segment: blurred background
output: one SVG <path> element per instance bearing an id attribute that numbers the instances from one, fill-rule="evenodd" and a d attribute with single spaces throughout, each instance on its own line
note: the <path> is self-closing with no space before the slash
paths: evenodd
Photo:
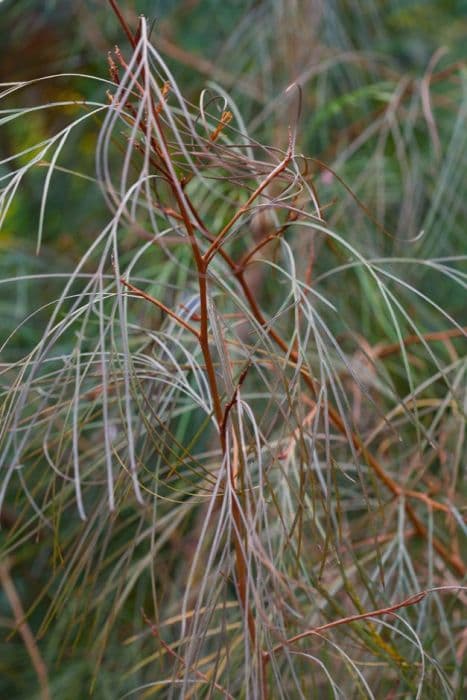
<path id="1" fill-rule="evenodd" d="M 425 255 L 450 255 L 460 236 L 467 198 L 465 178 L 466 139 L 462 121 L 465 102 L 459 65 L 467 55 L 467 0 L 328 0 L 235 0 L 123 1 L 119 5 L 132 28 L 143 13 L 151 22 L 153 42 L 168 62 L 186 98 L 197 104 L 201 90 L 212 81 L 230 93 L 239 108 L 250 136 L 282 148 L 286 144 L 288 124 L 296 122 L 298 92 L 284 93 L 292 81 L 301 86 L 302 100 L 298 126 L 298 149 L 332 167 L 362 200 L 374 217 L 397 238 L 375 242 L 374 227 L 329 172 L 316 178 L 328 203 L 338 196 L 340 204 L 332 209 L 330 225 L 351 216 L 370 252 L 404 252 L 406 240 L 415 238 L 429 224 L 422 241 Z M 0 5 L 0 77 L 4 83 L 60 73 L 88 74 L 108 78 L 107 54 L 117 43 L 125 53 L 127 41 L 107 1 L 5 0 Z M 98 189 L 83 178 L 54 178 L 40 258 L 35 256 L 37 222 L 45 170 L 25 178 L 0 234 L 2 276 L 73 265 L 107 216 Z M 67 119 L 67 110 L 41 110 L 2 126 L 0 153 L 3 158 L 43 139 Z M 15 95 L 15 107 L 59 100 L 84 99 L 106 100 L 101 84 L 71 76 L 65 79 L 41 81 Z M 89 126 L 73 137 L 60 156 L 60 167 L 95 176 L 93 156 L 99 125 L 97 118 L 93 128 Z M 23 286 L 2 310 L 14 328 L 28 307 L 28 286 Z M 66 226 L 63 221 L 57 202 L 67 210 Z M 30 325 L 15 336 L 19 340 L 30 332 Z"/>
<path id="2" fill-rule="evenodd" d="M 410 254 L 431 257 L 454 257 L 465 252 L 465 219 L 467 212 L 467 139 L 466 116 L 467 0 L 152 0 L 122 0 L 119 4 L 130 26 L 136 28 L 139 14 L 147 16 L 152 28 L 152 40 L 171 68 L 185 97 L 196 104 L 203 87 L 215 82 L 232 96 L 252 138 L 285 148 L 288 124 L 298 122 L 298 150 L 316 159 L 316 187 L 327 207 L 329 224 L 357 238 L 370 255 L 405 255 L 411 239 Z M 47 302 L 63 287 L 63 279 L 52 276 L 72 270 L 109 217 L 95 182 L 94 151 L 100 124 L 97 119 L 72 135 L 59 160 L 64 177 L 54 177 L 49 196 L 40 252 L 36 254 L 38 219 L 46 169 L 37 168 L 23 180 L 0 232 L 0 307 L 2 338 L 17 328 L 2 357 L 4 364 L 20 357 L 36 343 L 49 312 Z M 108 2 L 88 0 L 3 0 L 0 4 L 0 82 L 9 84 L 64 72 L 68 77 L 35 82 L 6 102 L 7 109 L 68 100 L 106 101 L 102 85 L 81 76 L 92 75 L 108 78 L 107 54 L 117 44 L 125 55 L 129 44 Z M 69 621 L 57 619 L 40 641 L 59 699 L 87 697 L 95 662 L 86 655 L 86 629 L 69 632 Z M 12 623 L 10 603 L 0 590 L 0 698 L 34 698 L 37 691 L 37 678 L 21 639 L 7 636 Z M 30 539 L 14 562 L 15 584 L 25 609 L 32 609 L 29 623 L 34 630 L 44 623 L 44 612 L 48 609 L 51 543 L 41 548 Z M 8 157 L 39 142 L 68 122 L 71 106 L 28 113 L 28 118 L 2 122 L 0 137 L 0 176 L 8 175 Z M 131 598 L 124 609 L 115 633 L 115 645 L 106 654 L 95 688 L 95 698 L 115 698 L 114 675 L 120 669 L 122 653 L 137 660 L 138 649 L 122 648 L 122 641 L 132 634 L 133 616 L 140 603 Z M 464 303 L 446 283 L 436 298 L 455 318 L 462 319 Z M 362 313 L 359 324 L 368 341 L 377 343 L 380 331 Z M 419 289 L 431 289 L 430 273 L 426 268 L 413 271 Z M 298 91 L 284 92 L 293 81 L 301 87 L 301 107 L 298 115 Z M 135 687 L 135 677 L 120 681 L 119 692 Z M 39 283 L 30 277 L 22 284 L 2 282 L 36 274 L 41 275 Z M 375 231 L 374 220 L 392 234 L 384 237 Z M 12 525 L 6 511 L 1 539 Z M 33 308 L 37 311 L 32 322 L 21 324 Z M 319 167 L 318 161 L 331 166 L 332 172 Z M 357 196 L 367 211 L 354 203 Z M 350 194 L 333 172 L 346 183 Z"/>

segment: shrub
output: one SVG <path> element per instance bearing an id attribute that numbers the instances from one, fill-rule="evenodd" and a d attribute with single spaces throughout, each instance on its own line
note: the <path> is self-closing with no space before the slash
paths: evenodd
<path id="1" fill-rule="evenodd" d="M 297 150 L 297 117 L 293 117 L 283 143 L 266 146 L 250 136 L 232 99 L 219 87 L 203 91 L 196 106 L 186 99 L 166 63 L 151 43 L 144 17 L 134 34 L 113 3 L 131 47 L 127 55 L 117 49 L 109 55 L 110 80 L 97 79 L 100 97 L 10 108 L 37 80 L 4 87 L 2 125 L 58 110 L 52 135 L 3 160 L 2 219 L 28 178 L 43 177 L 37 239 L 39 252 L 56 180 L 68 175 L 59 163 L 63 150 L 76 144 L 81 130 L 98 123 L 96 180 L 110 215 L 74 269 L 58 275 L 65 283 L 57 297 L 35 312 L 44 327 L 39 341 L 23 356 L 14 343 L 19 326 L 4 346 L 11 354 L 3 365 L 2 480 L 0 499 L 7 527 L 1 580 L 45 694 L 74 697 L 94 687 L 99 696 L 272 698 L 319 697 L 455 697 L 463 685 L 460 671 L 462 579 L 465 575 L 459 540 L 465 529 L 460 490 L 465 401 L 463 329 L 445 295 L 461 295 L 465 285 L 459 259 L 424 257 L 424 232 L 395 235 L 382 226 L 335 169 Z M 31 557 L 42 588 L 26 612 L 44 643 L 50 690 L 35 639 L 29 639 L 7 562 L 25 567 Z M 300 115 L 301 87 L 291 84 L 286 97 Z M 37 279 L 53 288 L 57 281 L 45 271 Z M 66 204 L 55 203 L 57 214 L 66 224 Z M 391 199 L 392 163 L 388 164 L 386 192 Z M 369 161 L 369 188 L 376 165 Z M 396 129 L 395 147 L 404 141 Z M 417 98 L 427 100 L 423 84 Z M 20 288 L 32 279 L 17 278 Z"/>

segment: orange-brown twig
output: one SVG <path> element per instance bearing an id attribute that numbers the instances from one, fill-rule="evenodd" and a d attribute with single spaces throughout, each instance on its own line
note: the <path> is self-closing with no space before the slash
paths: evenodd
<path id="1" fill-rule="evenodd" d="M 263 658 L 267 660 L 274 654 L 286 647 L 308 637 L 321 634 L 323 632 L 336 627 L 372 617 L 377 617 L 388 614 L 392 614 L 398 610 L 418 603 L 426 597 L 427 592 L 423 591 L 408 598 L 401 602 L 394 605 L 376 610 L 350 616 L 333 621 L 298 634 L 278 644 L 272 650 L 263 653 Z"/>
<path id="2" fill-rule="evenodd" d="M 29 655 L 37 676 L 41 690 L 41 700 L 51 700 L 47 669 L 33 634 L 29 626 L 26 621 L 26 617 L 19 597 L 12 579 L 10 575 L 8 561 L 5 561 L 0 564 L 0 580 L 6 597 L 14 614 L 14 618 L 17 630 L 22 638 L 27 651 Z"/>
<path id="3" fill-rule="evenodd" d="M 181 655 L 180 655 L 168 644 L 165 641 L 161 636 L 156 626 L 149 619 L 142 609 L 142 614 L 144 622 L 148 625 L 151 631 L 152 635 L 158 639 L 163 647 L 169 655 L 177 659 L 182 666 L 186 668 L 187 664 Z M 208 676 L 199 670 L 189 666 L 188 668 L 190 672 L 194 673 L 199 679 L 204 681 L 205 683 L 212 684 L 214 688 L 224 695 L 228 700 L 235 700 L 229 692 L 216 682 L 211 681 Z"/>
<path id="4" fill-rule="evenodd" d="M 455 328 L 442 331 L 430 332 L 419 335 L 413 334 L 408 336 L 402 340 L 402 344 L 406 347 L 410 345 L 422 343 L 424 341 L 444 341 L 452 338 L 461 337 L 467 337 L 467 327 Z M 401 351 L 401 343 L 393 343 L 386 345 L 380 345 L 373 348 L 374 357 L 381 358 Z"/>
<path id="5" fill-rule="evenodd" d="M 199 340 L 200 335 L 196 328 L 193 327 L 189 324 L 186 321 L 157 299 L 153 297 L 129 282 L 122 277 L 120 277 L 120 282 L 131 291 L 134 295 L 142 298 L 148 301 L 163 311 L 172 318 L 180 325 L 193 334 Z"/>

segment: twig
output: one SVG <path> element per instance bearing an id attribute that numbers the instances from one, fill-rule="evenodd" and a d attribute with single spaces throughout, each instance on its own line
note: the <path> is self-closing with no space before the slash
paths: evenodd
<path id="1" fill-rule="evenodd" d="M 219 248 L 225 236 L 235 223 L 248 209 L 255 200 L 268 186 L 276 177 L 286 169 L 292 157 L 292 152 L 290 146 L 285 157 L 269 174 L 248 199 L 246 203 L 239 208 L 234 215 L 217 236 L 202 258 L 208 264 Z"/>
<path id="2" fill-rule="evenodd" d="M 203 681 L 211 685 L 211 682 L 207 675 L 197 669 L 188 666 L 182 656 L 180 655 L 161 637 L 157 628 L 149 619 L 143 609 L 142 611 L 143 620 L 150 628 L 152 635 L 158 639 L 163 647 L 169 654 L 177 659 L 182 666 L 186 668 Z M 235 700 L 229 692 L 216 682 L 212 681 L 212 685 L 229 700 Z"/>
<path id="3" fill-rule="evenodd" d="M 222 421 L 221 429 L 225 436 L 226 429 L 228 416 L 235 403 L 240 389 L 247 375 L 251 363 L 249 361 L 244 369 L 242 370 L 231 398 L 224 408 L 224 413 Z"/>
<path id="4" fill-rule="evenodd" d="M 136 287 L 122 277 L 120 277 L 120 282 L 134 294 L 139 297 L 143 298 L 151 303 L 163 311 L 172 318 L 180 325 L 193 334 L 199 340 L 200 336 L 199 332 L 182 318 L 157 299 L 148 294 L 142 290 Z"/>
<path id="5" fill-rule="evenodd" d="M 402 344 L 406 347 L 410 345 L 422 343 L 424 341 L 443 341 L 451 338 L 467 336 L 467 326 L 462 328 L 454 328 L 442 331 L 430 332 L 419 335 L 414 334 L 408 336 L 402 340 Z M 401 350 L 401 344 L 398 342 L 392 344 L 376 346 L 372 352 L 376 358 L 382 358 Z"/>
<path id="6" fill-rule="evenodd" d="M 427 592 L 423 591 L 408 598 L 403 601 L 392 606 L 360 614 L 350 616 L 333 621 L 296 635 L 283 642 L 279 643 L 268 652 L 263 652 L 263 659 L 269 660 L 271 655 L 292 644 L 302 639 L 315 635 L 320 634 L 325 631 L 342 625 L 372 617 L 376 617 L 393 613 L 398 610 L 418 603 L 426 597 Z"/>
<path id="7" fill-rule="evenodd" d="M 132 47 L 135 48 L 136 44 L 134 37 L 130 29 L 119 8 L 117 2 L 114 0 L 108 0 L 121 25 Z"/>
<path id="8" fill-rule="evenodd" d="M 328 405 L 327 411 L 331 421 L 341 434 L 351 439 L 353 445 L 360 453 L 382 483 L 398 498 L 405 496 L 415 498 L 415 492 L 406 492 L 385 470 L 376 458 L 368 449 L 358 435 L 354 432 L 349 430 L 336 409 Z M 242 270 L 234 266 L 233 271 L 242 287 L 253 314 L 260 325 L 265 328 L 268 334 L 284 352 L 288 353 L 291 362 L 298 365 L 299 357 L 295 350 L 289 351 L 287 344 L 279 334 L 268 324 L 261 311 L 245 280 Z M 461 576 L 465 576 L 466 568 L 459 556 L 450 552 L 437 538 L 433 536 L 432 543 L 437 553 Z M 404 506 L 408 517 L 416 529 L 418 534 L 426 539 L 428 535 L 428 530 L 418 517 L 410 504 L 406 502 Z M 305 370 L 300 369 L 300 373 L 315 397 L 316 395 L 316 387 L 314 381 Z M 421 500 L 426 500 L 422 495 Z"/>
<path id="9" fill-rule="evenodd" d="M 21 636 L 32 663 L 36 672 L 41 690 L 41 696 L 42 700 L 51 700 L 51 696 L 49 687 L 47 669 L 46 665 L 42 657 L 34 636 L 27 622 L 21 601 L 9 572 L 9 562 L 7 560 L 0 564 L 0 580 L 6 597 L 13 612 L 17 630 Z"/>

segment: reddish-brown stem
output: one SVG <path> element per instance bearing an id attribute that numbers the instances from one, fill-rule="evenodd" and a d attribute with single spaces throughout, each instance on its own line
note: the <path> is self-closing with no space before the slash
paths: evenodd
<path id="1" fill-rule="evenodd" d="M 209 264 L 216 252 L 221 246 L 224 238 L 228 232 L 243 214 L 248 210 L 251 205 L 257 198 L 268 186 L 275 178 L 285 170 L 290 162 L 292 155 L 291 149 L 289 148 L 285 157 L 269 174 L 261 184 L 256 189 L 248 199 L 246 203 L 240 207 L 231 219 L 222 229 L 206 252 L 203 257 L 207 264 Z"/>
<path id="2" fill-rule="evenodd" d="M 184 182 L 175 172 L 175 168 L 159 114 L 160 108 L 151 99 L 149 108 L 156 125 L 157 139 L 151 135 L 150 144 L 160 163 L 151 158 L 152 165 L 162 173 L 168 183 L 176 202 L 175 209 L 165 209 L 166 213 L 174 217 L 184 225 L 191 247 L 198 280 L 200 305 L 199 320 L 199 331 L 161 303 L 122 279 L 122 283 L 137 295 L 156 305 L 197 338 L 203 356 L 223 458 L 228 457 L 227 427 L 229 416 L 248 368 L 243 371 L 232 397 L 223 405 L 218 385 L 213 357 L 210 347 L 208 269 L 213 258 L 218 255 L 225 261 L 238 281 L 255 319 L 295 365 L 299 364 L 299 356 L 267 322 L 244 275 L 246 265 L 264 245 L 278 236 L 279 232 L 266 237 L 245 254 L 237 264 L 223 248 L 227 235 L 274 179 L 286 170 L 292 158 L 292 151 L 290 147 L 283 159 L 266 177 L 215 236 L 210 233 L 184 190 Z M 245 614 L 252 648 L 257 652 L 258 640 L 254 615 L 248 600 L 248 540 L 238 494 L 236 464 L 229 458 L 226 479 L 233 493 L 231 514 L 233 526 L 233 546 L 235 554 L 235 573 L 239 600 Z M 330 420 L 337 430 L 349 440 L 355 451 L 361 455 L 376 476 L 396 498 L 406 497 L 425 501 L 429 507 L 447 511 L 447 506 L 442 506 L 423 494 L 403 489 L 387 472 L 367 448 L 358 434 L 352 431 L 336 409 L 328 405 L 326 410 Z M 400 608 L 419 602 L 425 594 L 420 594 L 392 607 L 342 619 L 296 636 L 279 645 L 263 656 L 261 687 L 263 699 L 267 697 L 266 680 L 266 666 L 271 654 L 301 639 L 336 626 L 368 617 L 391 613 Z M 437 553 L 462 576 L 465 572 L 465 568 L 457 555 L 451 552 L 434 536 L 431 542 Z M 429 533 L 410 503 L 404 502 L 405 510 L 418 535 L 427 538 Z M 301 374 L 314 398 L 317 394 L 315 382 L 307 370 L 300 368 Z M 115 3 L 110 1 L 133 45 L 135 41 Z M 199 241 L 203 236 L 207 250 L 203 253 Z M 142 120 L 140 127 L 146 135 L 146 122 Z M 380 351 L 380 357 L 390 353 L 387 349 Z M 372 217 L 362 203 L 357 200 L 368 216 Z M 314 160 L 322 168 L 328 168 L 322 162 Z M 219 128 L 212 136 L 212 142 L 219 132 Z M 354 198 L 350 189 L 338 178 Z"/>
<path id="3" fill-rule="evenodd" d="M 392 614 L 402 608 L 417 604 L 426 597 L 427 592 L 423 591 L 408 598 L 401 602 L 389 607 L 350 616 L 333 621 L 298 634 L 285 641 L 278 644 L 271 650 L 263 653 L 263 658 L 267 662 L 270 658 L 272 654 L 274 654 L 288 646 L 308 637 L 321 634 L 323 632 L 336 627 L 372 617 L 377 617 L 388 614 Z"/>
<path id="4" fill-rule="evenodd" d="M 175 181 L 175 177 L 168 161 L 169 151 L 157 110 L 153 107 L 152 112 L 158 128 L 158 136 L 161 142 L 158 151 L 167 174 L 167 178 L 178 206 L 180 215 L 189 238 L 198 275 L 198 287 L 200 303 L 199 320 L 199 333 L 196 331 L 203 357 L 215 416 L 219 431 L 222 455 L 226 456 L 226 441 L 223 429 L 224 413 L 222 406 L 216 378 L 215 369 L 209 344 L 209 327 L 207 273 L 209 260 L 201 254 L 190 215 L 191 206 L 189 200 L 181 194 L 179 181 Z M 232 505 L 232 518 L 234 525 L 234 546 L 236 562 L 236 576 L 240 602 L 246 612 L 250 639 L 254 649 L 256 642 L 256 635 L 254 617 L 247 600 L 247 564 L 243 546 L 244 530 L 240 509 L 237 501 L 234 497 Z M 229 481 L 233 490 L 237 491 L 232 466 L 229 470 Z M 198 216 L 196 218 L 203 229 L 205 228 Z"/>
<path id="5" fill-rule="evenodd" d="M 48 679 L 47 668 L 39 650 L 36 640 L 27 622 L 23 607 L 15 586 L 9 571 L 9 564 L 6 559 L 0 566 L 0 582 L 2 585 L 5 596 L 9 603 L 14 615 L 16 627 L 24 643 L 39 681 L 41 700 L 51 700 L 51 696 Z"/>
<path id="6" fill-rule="evenodd" d="M 200 338 L 200 333 L 183 319 L 157 299 L 153 297 L 129 282 L 122 277 L 120 277 L 120 282 L 134 294 L 148 301 L 163 311 L 169 316 L 174 319 L 177 323 L 190 332 L 199 340 Z"/>
<path id="7" fill-rule="evenodd" d="M 418 344 L 424 341 L 444 341 L 451 338 L 462 337 L 467 336 L 467 327 L 455 328 L 442 331 L 432 332 L 419 335 L 413 334 L 403 339 L 402 344 L 406 347 L 409 345 Z M 373 351 L 374 356 L 380 358 L 386 357 L 401 350 L 401 343 L 394 343 L 387 345 L 381 345 L 374 348 Z"/>
<path id="8" fill-rule="evenodd" d="M 198 280 L 200 304 L 200 311 L 199 315 L 200 319 L 200 329 L 199 340 L 206 368 L 210 390 L 215 416 L 222 439 L 221 425 L 222 426 L 223 411 L 220 398 L 219 393 L 213 360 L 209 346 L 209 329 L 208 306 L 208 297 L 206 269 L 203 262 L 198 269 Z M 225 454 L 225 443 L 221 445 L 223 454 Z"/>
<path id="9" fill-rule="evenodd" d="M 134 37 L 115 0 L 108 0 L 123 29 L 132 47 L 135 48 L 136 46 L 136 42 Z"/>
<path id="10" fill-rule="evenodd" d="M 356 433 L 350 432 L 338 412 L 332 407 L 328 405 L 327 410 L 330 419 L 340 433 L 352 440 L 353 445 L 360 453 L 377 476 L 388 489 L 398 498 L 403 496 L 414 497 L 414 492 L 406 492 L 387 473 L 370 451 L 366 448 L 361 439 Z M 236 270 L 236 274 L 256 319 L 266 330 L 270 336 L 283 351 L 287 352 L 291 361 L 297 363 L 299 358 L 295 350 L 290 350 L 284 340 L 273 329 L 269 327 L 248 287 L 241 271 Z M 435 550 L 459 575 L 464 576 L 466 572 L 466 568 L 459 556 L 450 552 L 437 538 L 433 536 L 432 541 Z M 406 502 L 405 507 L 407 515 L 421 537 L 427 538 L 427 529 L 418 517 L 410 504 Z M 301 374 L 315 397 L 316 390 L 314 381 L 306 371 L 301 370 Z"/>
<path id="11" fill-rule="evenodd" d="M 221 430 L 225 437 L 226 432 L 227 422 L 229 414 L 237 398 L 239 390 L 245 379 L 249 369 L 250 363 L 249 362 L 245 368 L 242 371 L 239 377 L 238 381 L 231 398 L 225 406 L 224 411 L 222 422 Z"/>
<path id="12" fill-rule="evenodd" d="M 249 251 L 243 257 L 238 266 L 240 269 L 244 269 L 248 264 L 251 259 L 268 243 L 279 238 L 278 234 L 274 233 L 267 236 L 263 239 Z"/>
<path id="13" fill-rule="evenodd" d="M 168 644 L 164 640 L 159 633 L 157 626 L 150 621 L 143 610 L 142 612 L 143 620 L 150 628 L 152 635 L 158 639 L 163 647 L 169 655 L 174 657 L 184 668 L 188 667 L 183 657 L 179 654 Z M 216 682 L 212 682 L 206 675 L 197 669 L 195 669 L 190 666 L 189 671 L 194 673 L 199 678 L 207 683 L 212 685 L 229 700 L 235 700 L 229 692 Z"/>

